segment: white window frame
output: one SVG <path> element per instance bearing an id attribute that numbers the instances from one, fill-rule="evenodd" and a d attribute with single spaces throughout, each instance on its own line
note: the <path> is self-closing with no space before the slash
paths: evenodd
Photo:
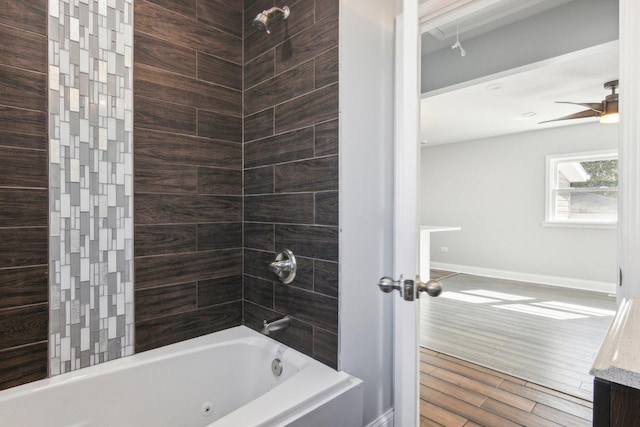
<path id="1" fill-rule="evenodd" d="M 595 151 L 567 153 L 563 154 L 546 156 L 545 208 L 545 220 L 542 226 L 553 227 L 571 227 L 594 228 L 617 228 L 617 221 L 605 220 L 579 220 L 575 219 L 563 220 L 555 218 L 555 201 L 554 203 L 557 175 L 557 165 L 562 162 L 573 161 L 606 160 L 617 160 L 619 156 L 617 149 Z"/>

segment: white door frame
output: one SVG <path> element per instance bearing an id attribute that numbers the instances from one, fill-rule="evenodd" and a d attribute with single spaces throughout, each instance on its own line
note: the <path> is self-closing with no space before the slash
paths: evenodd
<path id="1" fill-rule="evenodd" d="M 640 2 L 636 0 L 620 0 L 620 114 L 619 159 L 620 193 L 618 231 L 618 257 L 622 278 L 622 286 L 618 288 L 618 299 L 640 295 L 640 211 L 640 56 Z M 418 141 L 419 111 L 419 59 L 419 35 L 417 13 L 418 9 L 417 0 L 402 0 L 404 13 L 397 19 L 396 94 L 396 122 L 394 218 L 394 273 L 397 280 L 402 273 L 407 278 L 414 278 L 416 269 L 416 252 L 405 256 L 409 247 L 416 248 L 418 235 L 417 212 Z M 419 373 L 417 344 L 418 324 L 418 305 L 407 303 L 399 298 L 394 299 L 394 426 L 404 426 L 418 425 Z M 422 13 L 458 13 L 489 3 L 494 0 L 429 0 L 419 5 Z M 413 229 L 412 235 L 407 234 Z"/>
<path id="2" fill-rule="evenodd" d="M 617 293 L 619 303 L 623 299 L 640 294 L 640 151 L 640 29 L 638 25 L 640 21 L 640 3 L 636 0 L 620 0 L 620 10 L 620 99 L 619 110 L 620 114 L 619 141 L 619 197 L 620 195 L 618 218 L 618 262 L 623 282 Z"/>

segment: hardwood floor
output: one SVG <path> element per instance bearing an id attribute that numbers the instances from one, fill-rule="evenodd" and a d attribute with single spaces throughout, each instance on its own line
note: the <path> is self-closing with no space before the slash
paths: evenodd
<path id="1" fill-rule="evenodd" d="M 431 269 L 430 272 L 430 279 L 437 280 L 441 280 L 448 277 L 456 275 L 457 273 L 445 270 Z"/>
<path id="2" fill-rule="evenodd" d="M 592 400 L 593 379 L 588 372 L 615 312 L 615 299 L 604 294 L 461 274 L 457 274 L 441 279 L 445 291 L 439 298 L 421 298 L 421 346 L 483 366 L 587 400 Z M 447 275 L 438 271 L 436 275 Z"/>
<path id="3" fill-rule="evenodd" d="M 420 400 L 421 426 L 467 427 L 478 426 L 492 427 L 497 426 L 591 426 L 592 410 L 591 402 L 522 380 L 518 378 L 421 347 Z"/>

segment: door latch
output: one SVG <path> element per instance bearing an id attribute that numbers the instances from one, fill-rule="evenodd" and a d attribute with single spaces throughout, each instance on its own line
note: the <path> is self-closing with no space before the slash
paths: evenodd
<path id="1" fill-rule="evenodd" d="M 442 286 L 440 282 L 434 280 L 430 280 L 426 284 L 418 279 L 416 281 L 412 280 L 404 280 L 402 276 L 396 281 L 390 277 L 384 276 L 379 281 L 378 285 L 382 292 L 386 293 L 390 293 L 397 290 L 405 301 L 413 301 L 420 297 L 420 292 L 427 292 L 430 296 L 435 297 L 439 295 L 442 291 Z"/>
<path id="2" fill-rule="evenodd" d="M 415 292 L 414 291 L 414 283 L 416 283 L 412 280 L 405 280 L 404 283 L 404 300 L 407 301 L 413 301 L 414 299 Z"/>

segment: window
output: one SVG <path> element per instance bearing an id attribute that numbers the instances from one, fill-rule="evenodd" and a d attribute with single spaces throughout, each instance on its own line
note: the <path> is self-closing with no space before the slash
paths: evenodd
<path id="1" fill-rule="evenodd" d="M 617 219 L 618 180 L 618 154 L 616 150 L 547 156 L 546 216 L 545 225 L 588 226 L 615 226 Z"/>

